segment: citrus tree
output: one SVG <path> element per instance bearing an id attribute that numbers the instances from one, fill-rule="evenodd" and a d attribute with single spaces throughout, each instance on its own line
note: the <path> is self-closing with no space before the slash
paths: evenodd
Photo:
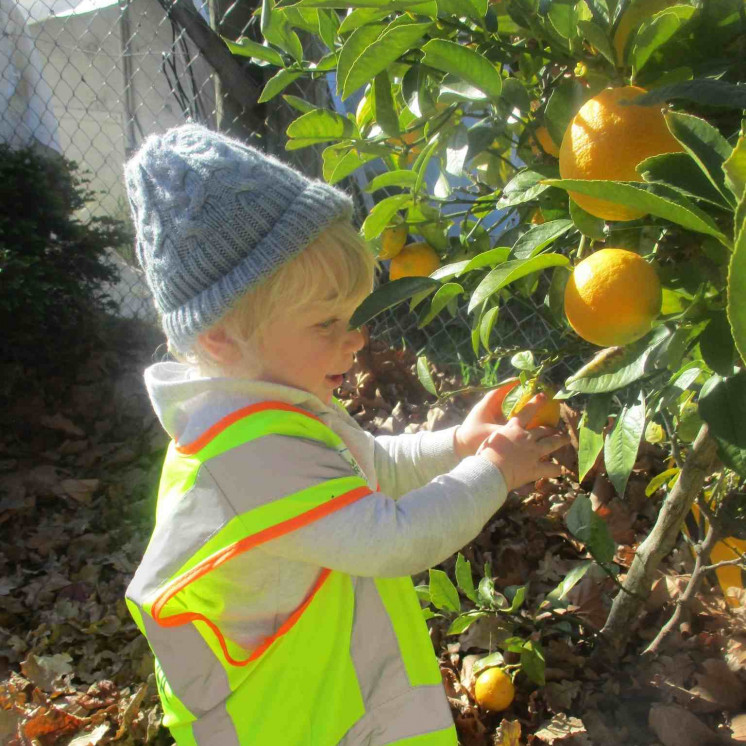
<path id="1" fill-rule="evenodd" d="M 595 468 L 604 468 L 619 497 L 623 497 L 643 439 L 667 451 L 670 467 L 650 482 L 649 495 L 662 489 L 664 498 L 656 523 L 619 588 L 602 635 L 614 653 L 622 650 L 661 560 L 672 548 L 693 505 L 708 527 L 705 541 L 695 546 L 699 571 L 707 565 L 709 551 L 721 547 L 719 569 L 735 569 L 744 559 L 743 483 L 746 473 L 746 141 L 742 119 L 746 97 L 746 12 L 742 0 L 346 0 L 264 0 L 259 11 L 264 44 L 244 38 L 224 40 L 231 50 L 272 71 L 260 100 L 282 95 L 299 113 L 287 130 L 288 150 L 323 144 L 323 177 L 334 185 L 362 168 L 375 204 L 360 229 L 388 266 L 388 278 L 359 308 L 352 323 L 362 324 L 388 309 L 407 303 L 424 328 L 440 315 L 466 310 L 474 356 L 483 367 L 506 355 L 515 369 L 502 406 L 508 415 L 537 390 L 552 383 L 555 397 L 583 410 L 577 433 L 579 483 Z M 494 344 L 504 306 L 513 297 L 528 302 L 556 329 L 554 348 L 505 351 Z M 620 571 L 607 527 L 582 495 L 568 515 L 569 529 L 586 545 L 596 565 L 614 577 Z M 316 107 L 285 91 L 298 78 L 330 78 L 350 113 Z M 479 594 L 462 560 L 458 587 L 478 605 L 468 613 L 519 613 L 519 588 L 503 604 L 486 585 Z M 457 616 L 461 612 L 451 581 L 434 575 L 425 599 Z M 318 59 L 305 59 L 302 35 L 316 36 L 328 52 Z M 555 364 L 576 355 L 583 361 L 569 377 L 552 381 Z M 438 397 L 428 366 L 423 357 L 418 366 L 424 386 Z M 586 565 L 545 602 L 556 606 Z M 537 654 L 526 659 L 536 669 Z"/>

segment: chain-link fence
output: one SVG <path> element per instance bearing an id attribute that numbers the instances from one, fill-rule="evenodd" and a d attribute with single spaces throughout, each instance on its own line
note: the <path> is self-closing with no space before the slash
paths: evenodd
<path id="1" fill-rule="evenodd" d="M 243 106 L 249 100 L 254 100 L 271 73 L 245 60 L 233 59 L 221 42 L 217 51 L 204 40 L 213 28 L 233 39 L 242 34 L 259 39 L 256 1 L 193 0 L 194 5 L 166 0 L 0 0 L 0 139 L 16 147 L 32 143 L 53 150 L 76 162 L 96 197 L 79 216 L 82 221 L 93 215 L 112 217 L 132 226 L 122 177 L 124 163 L 148 134 L 164 131 L 189 119 L 240 136 L 252 129 L 259 134 L 255 143 L 313 176 L 320 175 L 320 148 L 286 152 L 284 130 L 297 113 L 280 97 L 260 107 Z M 403 344 L 441 364 L 454 364 L 474 368 L 469 318 L 462 306 L 454 316 L 444 313 L 423 329 L 417 329 L 417 316 L 402 306 L 373 320 L 371 334 L 393 345 Z M 555 335 L 541 313 L 527 304 L 515 300 L 504 307 L 491 337 L 495 345 L 507 348 L 555 347 Z M 120 281 L 105 290 L 117 303 L 122 315 L 157 323 L 153 304 L 134 257 L 133 241 L 110 248 L 110 256 L 120 269 Z M 322 106 L 343 106 L 323 80 L 296 82 L 286 90 Z M 365 176 L 360 172 L 340 185 L 355 195 L 359 217 L 372 206 L 371 197 L 361 191 Z M 238 103 L 226 82 L 237 72 L 248 94 Z M 216 76 L 215 68 L 225 63 L 232 68 Z"/>

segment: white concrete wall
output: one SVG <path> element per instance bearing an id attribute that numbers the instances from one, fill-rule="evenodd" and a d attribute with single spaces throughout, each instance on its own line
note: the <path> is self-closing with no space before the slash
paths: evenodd
<path id="1" fill-rule="evenodd" d="M 124 91 L 125 87 L 120 18 L 122 10 L 116 4 L 88 13 L 48 17 L 38 22 L 30 20 L 27 27 L 44 59 L 43 76 L 52 91 L 52 108 L 59 125 L 59 137 L 62 154 L 78 163 L 83 176 L 91 181 L 86 187 L 99 193 L 91 207 L 90 213 L 127 219 L 129 215 L 122 175 L 128 149 L 136 148 L 147 135 L 183 123 L 184 117 L 160 68 L 162 52 L 170 52 L 172 40 L 171 26 L 157 0 L 134 0 L 129 7 L 132 65 L 132 81 L 134 112 L 134 142 L 129 143 Z M 214 110 L 214 94 L 209 69 L 204 61 L 198 60 L 192 67 L 207 111 Z M 187 93 L 191 91 L 187 76 L 181 73 L 180 79 Z M 179 51 L 177 68 L 183 70 L 182 56 Z M 195 53 L 195 47 L 188 41 L 191 52 Z"/>

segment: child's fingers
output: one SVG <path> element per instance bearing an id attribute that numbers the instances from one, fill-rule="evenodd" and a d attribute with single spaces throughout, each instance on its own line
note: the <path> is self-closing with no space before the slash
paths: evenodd
<path id="1" fill-rule="evenodd" d="M 539 474 L 537 478 L 556 478 L 561 476 L 561 466 L 552 462 L 540 462 L 538 470 Z"/>
<path id="2" fill-rule="evenodd" d="M 538 441 L 547 437 L 555 435 L 560 433 L 560 429 L 548 426 L 540 426 L 531 429 L 530 432 L 532 436 L 532 439 Z"/>
<path id="3" fill-rule="evenodd" d="M 540 440 L 536 441 L 536 445 L 542 455 L 547 455 L 571 443 L 571 440 L 569 434 L 559 433 L 544 438 Z"/>
<path id="4" fill-rule="evenodd" d="M 546 394 L 540 393 L 534 397 L 523 407 L 519 413 L 512 418 L 517 420 L 520 426 L 525 429 L 547 400 Z"/>

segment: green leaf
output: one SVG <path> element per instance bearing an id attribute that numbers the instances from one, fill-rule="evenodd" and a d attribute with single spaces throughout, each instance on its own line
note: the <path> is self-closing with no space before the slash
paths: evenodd
<path id="1" fill-rule="evenodd" d="M 734 251 L 729 264 L 727 286 L 727 313 L 730 324 L 735 345 L 742 360 L 746 362 L 746 294 L 744 290 L 746 286 L 746 222 L 736 229 L 737 233 Z M 746 203 L 746 196 L 742 201 L 742 205 Z"/>
<path id="2" fill-rule="evenodd" d="M 611 397 L 607 395 L 597 395 L 590 398 L 579 424 L 579 447 L 578 451 L 579 471 L 578 479 L 581 483 L 589 471 L 593 466 L 603 446 L 604 437 L 603 430 L 607 424 L 611 401 Z"/>
<path id="3" fill-rule="evenodd" d="M 499 599 L 494 587 L 494 580 L 490 577 L 483 577 L 480 581 L 477 590 L 478 603 L 483 606 L 493 608 L 498 608 L 498 601 Z"/>
<path id="4" fill-rule="evenodd" d="M 423 319 L 419 323 L 417 327 L 419 329 L 423 328 L 433 320 L 448 304 L 451 300 L 464 292 L 463 287 L 457 283 L 446 283 L 439 288 L 432 300 L 430 309 Z"/>
<path id="5" fill-rule="evenodd" d="M 634 37 L 630 52 L 629 61 L 633 69 L 633 78 L 643 68 L 655 51 L 673 37 L 695 12 L 695 8 L 687 5 L 676 5 L 652 16 L 643 22 Z"/>
<path id="6" fill-rule="evenodd" d="M 262 0 L 262 4 L 260 28 L 262 36 L 270 43 L 282 49 L 292 56 L 299 63 L 303 61 L 303 47 L 297 35 L 290 27 L 286 20 L 283 12 L 274 8 L 275 0 Z"/>
<path id="7" fill-rule="evenodd" d="M 521 651 L 521 670 L 531 681 L 540 686 L 545 686 L 545 660 L 543 652 L 538 642 L 527 641 Z"/>
<path id="8" fill-rule="evenodd" d="M 403 54 L 413 47 L 432 26 L 432 23 L 409 23 L 401 24 L 394 20 L 383 32 L 378 39 L 365 48 L 352 64 L 348 73 L 342 85 L 341 98 L 345 99 L 381 72 L 385 70 Z"/>
<path id="9" fill-rule="evenodd" d="M 570 216 L 574 224 L 582 234 L 594 240 L 604 240 L 606 236 L 606 224 L 604 220 L 590 214 L 582 208 L 571 198 L 569 201 L 569 208 Z"/>
<path id="10" fill-rule="evenodd" d="M 725 173 L 725 183 L 737 200 L 742 200 L 746 194 L 746 135 L 744 135 L 743 130 L 737 142 L 730 155 L 723 164 L 723 169 Z"/>
<path id="11" fill-rule="evenodd" d="M 635 99 L 635 105 L 648 106 L 681 99 L 708 106 L 736 109 L 746 109 L 746 85 L 739 85 L 720 80 L 705 78 L 660 86 L 646 93 Z"/>
<path id="12" fill-rule="evenodd" d="M 547 599 L 553 601 L 562 601 L 567 594 L 585 575 L 591 567 L 595 564 L 593 560 L 585 560 L 574 566 L 556 588 L 547 595 Z"/>
<path id="13" fill-rule="evenodd" d="M 546 301 L 550 311 L 559 324 L 563 324 L 567 322 L 564 315 L 564 295 L 567 283 L 572 273 L 568 267 L 558 267 L 553 270 Z"/>
<path id="14" fill-rule="evenodd" d="M 444 616 L 434 612 L 428 607 L 424 607 L 426 608 L 422 608 L 422 612 L 423 618 L 426 622 L 430 619 Z"/>
<path id="15" fill-rule="evenodd" d="M 366 153 L 353 146 L 342 143 L 329 146 L 322 152 L 323 166 L 323 178 L 330 184 L 335 184 L 348 176 L 366 163 L 379 157 L 374 153 Z"/>
<path id="16" fill-rule="evenodd" d="M 285 69 L 281 69 L 266 83 L 258 100 L 258 103 L 263 103 L 270 100 L 276 96 L 289 85 L 300 77 L 302 73 Z"/>
<path id="17" fill-rule="evenodd" d="M 668 128 L 689 154 L 700 167 L 714 187 L 729 202 L 734 204 L 734 197 L 725 185 L 725 174 L 722 166 L 732 153 L 732 148 L 718 130 L 703 119 L 680 112 L 667 112 L 665 117 Z"/>
<path id="18" fill-rule="evenodd" d="M 445 572 L 435 569 L 429 569 L 429 584 L 432 603 L 440 610 L 459 613 L 461 609 L 460 601 L 457 590 Z"/>
<path id="19" fill-rule="evenodd" d="M 500 97 L 502 90 L 502 80 L 496 67 L 485 57 L 473 50 L 454 42 L 438 39 L 432 39 L 425 44 L 422 49 L 424 56 L 421 63 L 454 75 L 464 80 L 495 99 Z"/>
<path id="20" fill-rule="evenodd" d="M 511 250 L 507 247 L 497 247 L 483 252 L 466 262 L 465 266 L 459 272 L 459 275 L 489 266 L 494 266 L 502 263 L 507 260 Z"/>
<path id="21" fill-rule="evenodd" d="M 283 57 L 274 49 L 254 41 L 244 36 L 239 37 L 235 42 L 231 41 L 220 34 L 220 37 L 225 43 L 233 55 L 263 60 L 279 67 L 284 67 Z"/>
<path id="22" fill-rule="evenodd" d="M 511 252 L 514 258 L 521 259 L 531 258 L 537 254 L 556 239 L 564 234 L 573 227 L 573 220 L 560 219 L 546 222 L 531 228 L 516 241 Z"/>
<path id="23" fill-rule="evenodd" d="M 290 94 L 283 94 L 282 98 L 292 107 L 304 114 L 321 108 L 301 98 Z"/>
<path id="24" fill-rule="evenodd" d="M 367 48 L 376 41 L 386 27 L 385 24 L 373 23 L 359 27 L 346 39 L 338 56 L 336 78 L 337 92 L 340 93 L 344 82 L 348 76 L 353 64 Z"/>
<path id="25" fill-rule="evenodd" d="M 726 313 L 722 311 L 714 313 L 699 338 L 700 351 L 703 359 L 710 369 L 723 376 L 733 375 L 736 359 L 734 342 Z"/>
<path id="26" fill-rule="evenodd" d="M 515 614 L 522 606 L 525 600 L 527 592 L 527 586 L 521 586 L 516 589 L 515 594 L 512 598 L 510 607 L 503 612 L 507 614 Z"/>
<path id="27" fill-rule="evenodd" d="M 414 588 L 419 601 L 429 604 L 432 602 L 428 585 L 424 584 L 423 585 L 419 585 Z"/>
<path id="28" fill-rule="evenodd" d="M 637 457 L 639 447 L 645 427 L 645 402 L 641 392 L 638 402 L 630 406 L 624 406 L 604 444 L 604 460 L 609 478 L 620 497 L 624 496 L 626 485 Z"/>
<path id="29" fill-rule="evenodd" d="M 746 450 L 746 428 L 744 424 L 746 420 L 746 371 L 742 370 L 737 375 L 727 378 L 722 378 L 704 394 L 700 396 L 699 405 L 699 411 L 702 418 L 708 423 L 712 435 L 716 436 L 726 442 L 737 446 Z"/>
<path id="30" fill-rule="evenodd" d="M 489 339 L 493 328 L 498 316 L 500 306 L 496 305 L 486 310 L 479 323 L 479 340 L 487 351 L 490 351 L 489 344 Z"/>
<path id="31" fill-rule="evenodd" d="M 472 669 L 474 675 L 476 676 L 482 671 L 488 668 L 498 666 L 502 666 L 506 663 L 503 655 L 500 651 L 496 651 L 476 661 L 475 662 Z"/>
<path id="32" fill-rule="evenodd" d="M 366 298 L 355 311 L 349 323 L 352 328 L 357 328 L 368 322 L 376 316 L 390 308 L 410 298 L 416 294 L 429 288 L 436 288 L 441 285 L 438 281 L 425 277 L 407 277 L 386 283 L 377 289 Z"/>
<path id="33" fill-rule="evenodd" d="M 478 611 L 470 611 L 455 618 L 447 630 L 446 635 L 456 635 L 461 634 L 467 630 L 474 622 L 483 617 L 489 616 L 488 612 Z"/>
<path id="34" fill-rule="evenodd" d="M 505 262 L 494 269 L 486 276 L 473 292 L 469 305 L 468 312 L 472 312 L 480 303 L 511 283 L 520 278 L 549 267 L 560 266 L 566 266 L 570 263 L 568 257 L 558 254 L 543 254 L 532 258 L 524 260 L 513 260 Z"/>
<path id="35" fill-rule="evenodd" d="M 556 143 L 561 143 L 569 123 L 589 97 L 588 91 L 576 80 L 564 80 L 557 85 L 552 92 L 547 103 L 544 119 L 550 135 Z"/>
<path id="36" fill-rule="evenodd" d="M 383 231 L 390 223 L 394 215 L 412 201 L 411 195 L 406 193 L 391 196 L 384 199 L 377 203 L 370 212 L 363 223 L 361 230 L 366 240 L 370 240 L 380 235 Z"/>
<path id="37" fill-rule="evenodd" d="M 458 552 L 455 570 L 455 576 L 457 581 L 457 585 L 466 596 L 475 603 L 477 603 L 477 597 L 476 590 L 474 586 L 470 562 L 464 558 L 462 554 Z"/>
<path id="38" fill-rule="evenodd" d="M 608 526 L 604 520 L 593 511 L 590 498 L 580 493 L 575 499 L 565 518 L 568 529 L 577 539 L 584 543 L 598 563 L 607 563 L 613 560 L 616 546 L 611 536 Z"/>
<path id="39" fill-rule="evenodd" d="M 645 490 L 645 495 L 650 498 L 665 482 L 672 481 L 672 477 L 678 477 L 680 470 L 677 466 L 660 473 L 651 479 Z"/>
<path id="40" fill-rule="evenodd" d="M 515 354 L 511 358 L 510 362 L 512 366 L 518 370 L 531 371 L 535 370 L 537 366 L 536 365 L 533 354 L 529 349 Z"/>
<path id="41" fill-rule="evenodd" d="M 543 182 L 549 185 L 610 201 L 622 205 L 635 208 L 668 220 L 691 230 L 713 236 L 730 248 L 730 243 L 726 236 L 722 233 L 709 215 L 698 208 L 677 191 L 662 184 L 642 184 L 634 182 L 621 182 L 598 180 L 573 180 L 551 179 Z"/>
<path id="42" fill-rule="evenodd" d="M 699 413 L 704 421 L 709 425 L 711 435 L 718 443 L 718 454 L 725 464 L 739 473 L 742 477 L 746 477 L 746 429 L 743 425 L 746 414 L 746 371 L 741 370 L 737 375 L 724 379 L 716 376 L 714 385 L 703 387 L 699 401 Z"/>
<path id="43" fill-rule="evenodd" d="M 721 207 L 727 207 L 727 203 L 692 157 L 687 153 L 678 152 L 658 155 L 646 159 L 638 164 L 637 171 L 646 182 L 662 182 L 695 198 L 702 199 Z"/>
<path id="44" fill-rule="evenodd" d="M 616 62 L 615 53 L 607 34 L 600 26 L 591 21 L 583 20 L 579 20 L 578 23 L 579 30 L 589 43 L 599 51 L 612 65 L 616 66 Z"/>
<path id="45" fill-rule="evenodd" d="M 315 109 L 302 115 L 289 124 L 286 131 L 289 138 L 294 139 L 302 139 L 309 145 L 317 144 L 333 140 L 347 139 L 353 137 L 357 134 L 355 125 L 347 118 L 325 109 Z"/>
<path id="46" fill-rule="evenodd" d="M 483 23 L 485 15 L 487 11 L 487 0 L 437 0 L 439 14 L 443 16 L 465 17 L 475 21 L 479 24 Z"/>
<path id="47" fill-rule="evenodd" d="M 393 187 L 392 186 L 405 188 L 413 186 L 418 175 L 409 170 L 396 170 L 383 173 L 373 179 L 366 187 L 364 191 L 371 193 L 383 188 Z"/>
<path id="48" fill-rule="evenodd" d="M 390 80 L 387 72 L 383 70 L 375 76 L 374 83 L 374 96 L 373 100 L 374 108 L 374 116 L 375 120 L 386 134 L 393 137 L 398 137 L 400 133 L 399 125 L 399 121 L 393 99 Z"/>
<path id="49" fill-rule="evenodd" d="M 436 388 L 429 369 L 429 364 L 426 356 L 418 356 L 416 367 L 418 378 L 425 389 L 430 393 L 437 397 L 438 396 Z"/>
<path id="50" fill-rule="evenodd" d="M 656 348 L 671 334 L 665 326 L 660 329 L 628 346 L 606 348 L 597 353 L 594 358 L 566 380 L 565 386 L 568 390 L 582 393 L 595 394 L 609 392 L 622 388 L 637 380 L 644 375 L 647 361 Z"/>
<path id="51" fill-rule="evenodd" d="M 433 9 L 437 12 L 436 3 L 431 0 L 301 0 L 293 3 L 293 7 L 322 8 L 333 8 L 346 10 L 350 8 L 362 8 L 386 10 L 389 14 L 393 11 L 404 11 L 411 10 L 419 14 L 425 14 Z"/>
<path id="52" fill-rule="evenodd" d="M 549 184 L 545 182 L 547 176 L 537 171 L 528 169 L 518 173 L 504 188 L 501 196 L 497 203 L 496 208 L 500 210 L 527 202 L 533 200 L 549 188 Z"/>

